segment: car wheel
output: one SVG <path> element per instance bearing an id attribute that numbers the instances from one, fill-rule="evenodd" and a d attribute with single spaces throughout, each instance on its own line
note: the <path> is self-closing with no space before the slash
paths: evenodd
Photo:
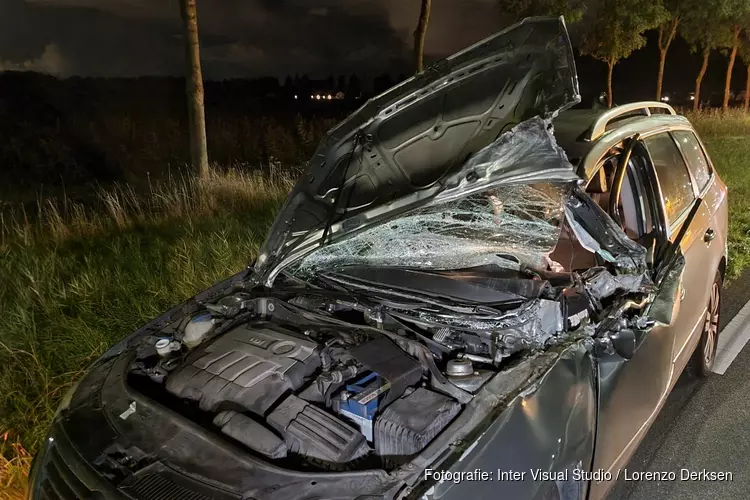
<path id="1" fill-rule="evenodd" d="M 718 271 L 711 287 L 701 338 L 694 352 L 690 361 L 690 370 L 692 374 L 700 378 L 705 378 L 709 376 L 713 367 L 716 357 L 719 329 L 722 282 L 721 275 Z"/>

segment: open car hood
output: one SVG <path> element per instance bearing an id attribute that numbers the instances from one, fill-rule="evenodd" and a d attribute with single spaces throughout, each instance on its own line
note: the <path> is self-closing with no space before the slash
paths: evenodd
<path id="1" fill-rule="evenodd" d="M 527 19 L 445 59 L 369 101 L 336 127 L 327 133 L 276 219 L 255 263 L 256 278 L 270 286 L 280 269 L 321 246 L 428 203 L 448 189 L 460 197 L 462 190 L 475 190 L 476 173 L 466 174 L 466 162 L 478 152 L 497 155 L 498 151 L 485 151 L 501 135 L 520 123 L 536 116 L 550 117 L 580 101 L 572 48 L 563 17 Z M 486 169 L 479 185 L 505 178 L 509 182 L 551 180 L 570 180 L 573 175 L 560 149 L 561 162 L 508 161 L 506 166 L 495 161 L 493 169 Z"/>

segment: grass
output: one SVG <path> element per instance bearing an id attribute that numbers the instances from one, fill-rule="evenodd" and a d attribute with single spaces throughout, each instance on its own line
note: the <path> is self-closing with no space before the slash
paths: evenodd
<path id="1" fill-rule="evenodd" d="M 202 182 L 179 176 L 149 187 L 145 196 L 139 196 L 128 185 L 98 191 L 94 205 L 85 206 L 64 200 L 40 202 L 32 215 L 19 210 L 0 210 L 0 309 L 3 313 L 0 336 L 0 500 L 22 498 L 29 466 L 61 397 L 86 366 L 108 346 L 173 305 L 246 265 L 254 256 L 276 212 L 291 185 L 293 174 L 271 171 L 250 174 L 231 170 L 213 174 Z M 729 278 L 735 277 L 750 264 L 750 169 L 750 118 L 740 113 L 701 112 L 688 114 L 707 146 L 714 163 L 730 189 L 730 241 Z"/>
<path id="2" fill-rule="evenodd" d="M 691 120 L 705 144 L 713 163 L 729 189 L 729 254 L 727 276 L 730 280 L 738 277 L 741 272 L 750 266 L 750 116 L 738 110 L 731 110 L 724 112 L 717 110 L 708 110 L 687 113 L 687 117 Z"/>
<path id="3" fill-rule="evenodd" d="M 71 384 L 104 349 L 161 312 L 250 263 L 292 182 L 291 175 L 274 172 L 250 174 L 231 171 L 213 174 L 203 182 L 181 177 L 153 187 L 144 198 L 126 187 L 100 192 L 96 206 L 42 203 L 33 219 L 22 212 L 5 211 L 0 227 L 0 310 L 3 314 L 0 335 L 0 449 L 4 458 L 0 465 L 0 499 L 21 497 L 30 461 L 61 398 Z"/>

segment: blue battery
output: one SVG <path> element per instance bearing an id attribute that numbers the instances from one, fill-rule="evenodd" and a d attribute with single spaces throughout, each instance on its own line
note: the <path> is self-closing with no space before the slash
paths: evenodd
<path id="1" fill-rule="evenodd" d="M 388 391 L 390 387 L 388 381 L 376 373 L 372 372 L 350 384 L 346 384 L 346 390 L 352 395 L 347 399 L 341 402 L 340 409 L 347 412 L 367 419 L 372 420 L 378 409 L 378 404 L 380 397 Z"/>

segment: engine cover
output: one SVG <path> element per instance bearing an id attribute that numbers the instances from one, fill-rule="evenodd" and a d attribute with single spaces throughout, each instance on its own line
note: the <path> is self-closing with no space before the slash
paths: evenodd
<path id="1" fill-rule="evenodd" d="M 277 325 L 269 323 L 242 325 L 226 333 L 215 341 L 194 351 L 185 363 L 167 378 L 166 390 L 179 397 L 197 401 L 202 410 L 214 412 L 227 409 L 244 409 L 261 416 L 287 391 L 299 389 L 304 381 L 320 364 L 316 343 L 301 337 Z"/>

